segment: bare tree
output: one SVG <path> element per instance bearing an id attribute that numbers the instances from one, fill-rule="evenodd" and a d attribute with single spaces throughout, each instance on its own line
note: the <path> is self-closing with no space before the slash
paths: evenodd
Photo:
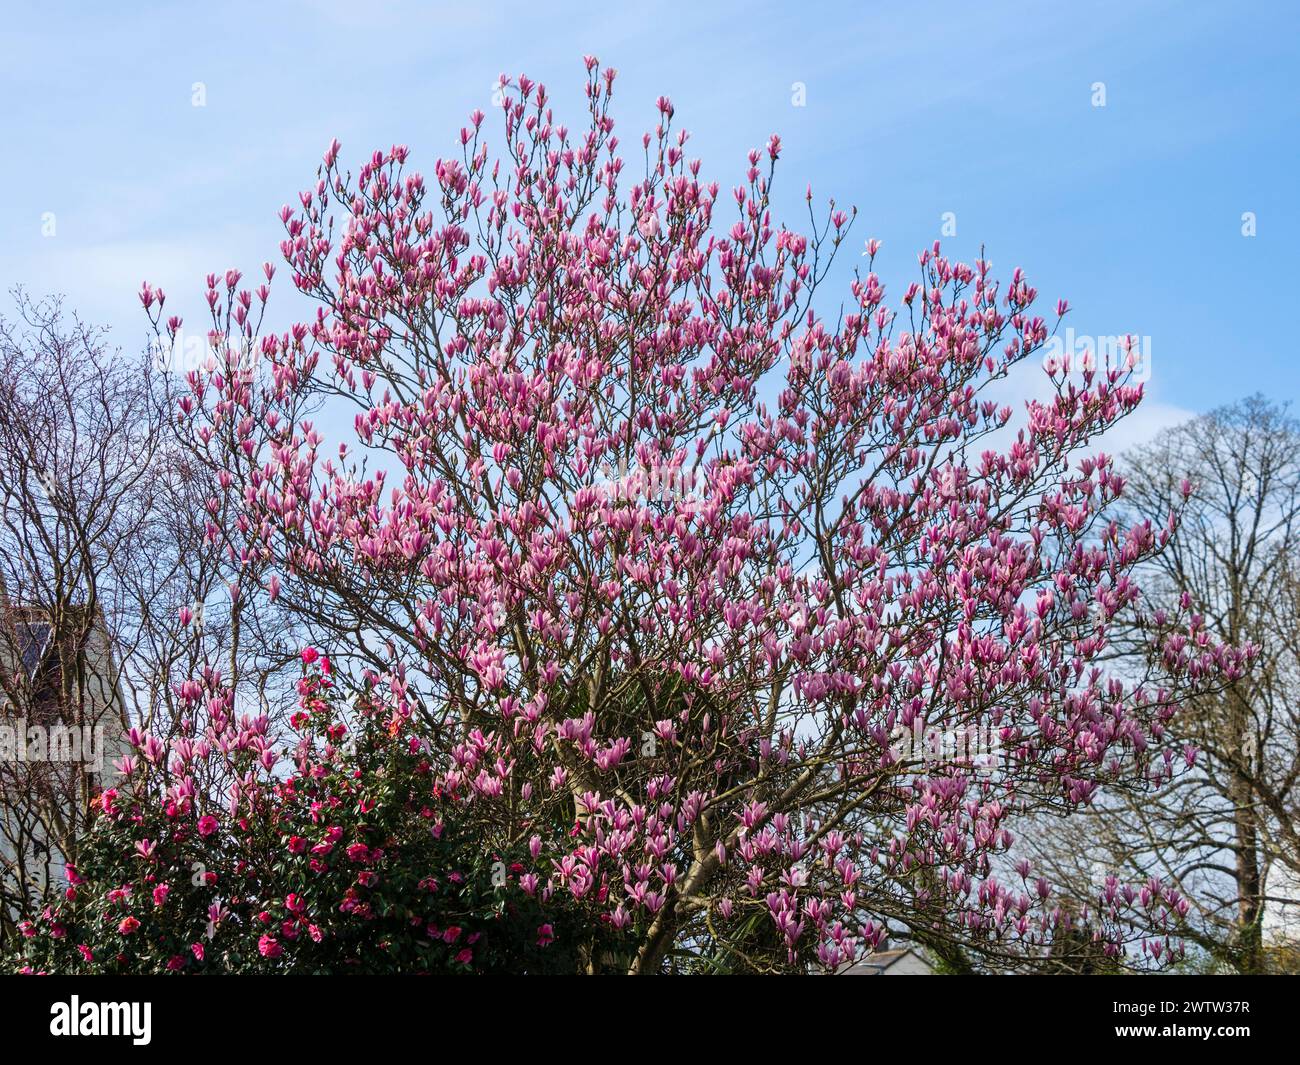
<path id="1" fill-rule="evenodd" d="M 1170 737 L 1195 764 L 1155 794 L 1122 797 L 1101 807 L 1088 821 L 1054 826 L 1038 858 L 1085 903 L 1103 889 L 1107 872 L 1156 874 L 1177 883 L 1189 901 L 1188 936 L 1216 966 L 1252 973 L 1271 968 L 1265 920 L 1300 916 L 1300 793 L 1300 637 L 1295 626 L 1300 615 L 1300 425 L 1283 407 L 1256 396 L 1189 421 L 1128 455 L 1128 500 L 1143 516 L 1162 521 L 1188 481 L 1192 494 L 1169 547 L 1154 562 L 1143 584 L 1147 614 L 1172 607 L 1185 595 L 1205 611 L 1211 633 L 1233 645 L 1252 644 L 1258 650 L 1251 671 L 1219 692 L 1194 699 L 1169 723 Z M 1136 661 L 1143 652 L 1135 638 L 1130 651 Z"/>
<path id="2" fill-rule="evenodd" d="M 0 694 L 0 932 L 8 931 L 74 854 L 92 793 L 111 779 L 125 730 L 139 725 L 167 737 L 188 728 L 177 709 L 176 685 L 208 669 L 220 669 L 244 690 L 253 710 L 291 654 L 267 607 L 229 595 L 247 567 L 223 554 L 209 526 L 224 517 L 206 506 L 211 488 L 173 438 L 169 416 L 173 399 L 167 371 L 149 352 L 129 357 L 109 347 L 105 333 L 65 313 L 58 299 L 35 301 L 18 290 L 13 320 L 0 317 Z M 98 725 L 101 745 L 89 749 Z"/>

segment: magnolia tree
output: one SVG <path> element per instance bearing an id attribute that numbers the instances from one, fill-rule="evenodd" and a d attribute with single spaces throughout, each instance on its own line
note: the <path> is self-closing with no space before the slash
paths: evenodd
<path id="1" fill-rule="evenodd" d="M 213 476 L 212 513 L 237 501 L 238 519 L 208 526 L 248 576 L 232 594 L 270 597 L 298 613 L 335 657 L 341 686 L 363 679 L 430 768 L 423 785 L 478 856 L 482 889 L 500 902 L 562 913 L 565 957 L 587 970 L 834 968 L 899 936 L 1005 967 L 1076 949 L 1137 965 L 1172 955 L 1183 901 L 1162 882 L 1102 882 L 1089 906 L 1058 906 L 1053 886 L 1025 863 L 1003 873 L 1013 816 L 1087 808 L 1101 788 L 1154 788 L 1196 756 L 1165 741 L 1180 698 L 1237 674 L 1246 655 L 1213 642 L 1189 604 L 1148 615 L 1131 573 L 1164 545 L 1176 523 L 1122 525 L 1110 515 L 1124 482 L 1089 442 L 1139 404 L 1142 389 L 1126 368 L 1051 367 L 1052 396 L 1016 411 L 989 398 L 994 386 L 1052 335 L 1022 272 L 999 284 L 986 262 L 956 263 L 932 248 L 894 310 L 876 273 L 859 271 L 830 319 L 813 306 L 852 217 L 832 204 L 800 233 L 774 221 L 769 195 L 780 140 L 751 153 L 743 181 L 727 193 L 702 179 L 666 98 L 632 168 L 621 155 L 609 109 L 615 74 L 587 59 L 588 120 L 572 131 L 554 117 L 543 85 L 502 79 L 504 135 L 494 156 L 481 112 L 460 132 L 460 158 L 437 161 L 430 181 L 408 170 L 405 146 L 376 153 L 353 174 L 331 144 L 313 186 L 281 214 L 293 286 L 319 304 L 313 317 L 281 333 L 262 328 L 273 267 L 254 291 L 234 271 L 207 279 L 212 357 L 190 376 L 177 415 Z M 1145 675 L 1114 676 L 1103 667 L 1113 626 L 1138 623 L 1158 650 Z M 213 839 L 265 814 L 264 789 L 238 787 L 222 800 Z M 192 735 L 230 743 L 228 712 L 213 723 L 196 697 Z M 183 328 L 148 284 L 142 300 L 164 337 Z M 436 853 L 418 849 L 420 877 L 446 878 Z M 350 841 L 344 832 L 315 875 L 328 879 Z M 331 838 L 324 811 L 303 834 L 312 848 Z M 222 702 L 222 678 L 206 678 L 205 700 Z M 207 799 L 177 812 L 186 833 Z"/>

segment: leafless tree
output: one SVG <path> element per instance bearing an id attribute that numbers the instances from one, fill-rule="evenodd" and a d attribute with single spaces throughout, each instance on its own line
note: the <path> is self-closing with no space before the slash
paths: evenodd
<path id="1" fill-rule="evenodd" d="M 92 793 L 111 779 L 125 730 L 138 725 L 166 737 L 187 728 L 176 704 L 175 686 L 204 668 L 218 668 L 243 690 L 253 709 L 293 653 L 264 604 L 232 599 L 227 589 L 241 580 L 241 560 L 225 557 L 208 524 L 225 516 L 206 507 L 211 489 L 172 436 L 169 371 L 149 351 L 130 357 L 109 347 L 105 333 L 66 313 L 57 299 L 34 301 L 19 289 L 12 318 L 0 317 L 0 697 L 0 932 L 7 932 L 75 851 Z M 100 725 L 105 748 L 75 760 L 47 747 L 51 729 L 81 728 L 78 743 Z"/>
<path id="2" fill-rule="evenodd" d="M 1189 421 L 1128 455 L 1128 500 L 1144 516 L 1163 522 L 1188 478 L 1193 491 L 1175 536 L 1142 585 L 1150 613 L 1187 596 L 1204 611 L 1213 634 L 1231 644 L 1253 644 L 1258 652 L 1251 671 L 1219 693 L 1192 701 L 1170 724 L 1171 738 L 1196 764 L 1156 794 L 1130 797 L 1101 807 L 1089 821 L 1054 826 L 1039 857 L 1085 903 L 1102 889 L 1107 872 L 1159 876 L 1177 883 L 1189 901 L 1188 937 L 1214 966 L 1245 972 L 1267 971 L 1286 951 L 1285 925 L 1300 917 L 1300 635 L 1300 424 L 1281 406 L 1256 396 Z M 1140 658 L 1138 640 L 1130 653 Z"/>

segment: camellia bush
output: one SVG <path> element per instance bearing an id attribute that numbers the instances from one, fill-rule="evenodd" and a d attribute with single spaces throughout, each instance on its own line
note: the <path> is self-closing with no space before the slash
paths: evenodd
<path id="1" fill-rule="evenodd" d="M 39 920 L 20 925 L 19 970 L 25 972 L 208 972 L 321 973 L 574 971 L 586 956 L 618 946 L 614 929 L 562 900 L 549 906 L 551 890 L 522 874 L 549 829 L 539 824 L 536 842 L 492 854 L 464 836 L 422 740 L 411 733 L 410 717 L 362 697 L 349 711 L 352 728 L 339 717 L 328 658 L 307 649 L 291 748 L 278 752 L 268 734 L 267 716 L 235 718 L 228 691 L 191 684 L 182 694 L 207 723 L 201 736 L 177 740 L 168 750 L 153 737 L 132 736 L 139 753 L 126 758 L 122 780 L 95 798 L 96 827 L 69 872 L 65 897 L 51 902 Z"/>
<path id="2" fill-rule="evenodd" d="M 334 658 L 338 685 L 385 709 L 363 719 L 362 761 L 298 759 L 284 777 L 257 722 L 236 726 L 217 681 L 195 681 L 214 703 L 175 752 L 145 751 L 129 777 L 142 792 L 109 797 L 76 890 L 80 924 L 34 929 L 33 942 L 85 945 L 96 966 L 435 970 L 483 967 L 631 972 L 829 970 L 903 935 L 956 966 L 1014 968 L 1080 950 L 1119 965 L 1150 965 L 1175 956 L 1182 901 L 1169 884 L 1103 879 L 1089 908 L 1058 906 L 1052 885 L 1015 856 L 1015 818 L 1085 808 L 1103 788 L 1149 789 L 1196 757 L 1165 739 L 1180 700 L 1237 674 L 1246 652 L 1217 645 L 1192 608 L 1148 613 L 1132 574 L 1176 528 L 1127 525 L 1112 516 L 1124 482 L 1090 443 L 1141 401 L 1130 367 L 1052 365 L 1050 398 L 1015 409 L 992 399 L 997 383 L 1044 348 L 1053 331 L 1019 269 L 1006 282 L 930 248 L 892 310 L 875 270 L 878 242 L 829 311 L 815 298 L 852 223 L 849 212 L 810 208 L 806 234 L 777 223 L 770 200 L 779 139 L 750 154 L 742 182 L 727 192 L 702 179 L 667 99 L 629 162 L 609 117 L 614 74 L 587 60 L 587 121 L 574 131 L 555 118 L 543 85 L 502 79 L 504 134 L 494 155 L 481 112 L 461 132 L 459 158 L 438 160 L 429 181 L 408 169 L 406 147 L 377 152 L 352 173 L 331 144 L 315 181 L 282 215 L 290 280 L 318 309 L 284 332 L 262 328 L 274 267 L 253 290 L 236 271 L 207 279 L 209 357 L 177 395 L 177 425 L 213 481 L 209 535 L 228 550 L 234 596 L 266 596 L 294 612 Z M 1106 665 L 1119 620 L 1142 627 L 1158 651 L 1141 675 Z M 141 299 L 164 341 L 182 336 L 162 292 L 146 284 Z M 198 745 L 234 763 L 220 783 L 188 768 Z M 930 751 L 900 736 L 972 737 L 988 741 Z M 323 726 L 330 700 L 309 682 L 303 714 Z M 225 812 L 206 813 L 214 788 Z"/>

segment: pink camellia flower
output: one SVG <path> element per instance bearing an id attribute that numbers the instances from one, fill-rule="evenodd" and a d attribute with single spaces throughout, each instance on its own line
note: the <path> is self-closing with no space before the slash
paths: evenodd
<path id="1" fill-rule="evenodd" d="M 166 964 L 167 971 L 178 971 L 184 967 L 185 961 L 181 955 L 175 955 L 170 958 Z"/>
<path id="2" fill-rule="evenodd" d="M 217 831 L 219 823 L 217 818 L 211 815 L 205 815 L 199 819 L 198 826 L 199 834 L 204 837 L 210 836 Z"/>
<path id="3" fill-rule="evenodd" d="M 190 949 L 195 959 L 201 962 L 204 960 L 205 952 L 204 944 L 197 942 L 191 944 Z"/>
<path id="4" fill-rule="evenodd" d="M 283 948 L 275 938 L 268 934 L 264 934 L 259 938 L 258 945 L 259 952 L 263 957 L 272 958 L 279 958 L 283 953 Z"/>
<path id="5" fill-rule="evenodd" d="M 367 860 L 369 856 L 369 849 L 364 843 L 355 843 L 348 846 L 346 852 L 349 859 L 354 862 L 361 862 Z"/>
<path id="6" fill-rule="evenodd" d="M 554 940 L 554 930 L 551 924 L 547 923 L 539 926 L 538 931 L 537 945 L 543 947 L 549 946 Z"/>
<path id="7" fill-rule="evenodd" d="M 309 666 L 316 662 L 320 655 L 316 648 L 312 647 L 306 647 L 301 653 L 301 657 L 303 664 Z"/>
<path id="8" fill-rule="evenodd" d="M 118 926 L 118 931 L 123 935 L 129 935 L 136 931 L 140 926 L 140 921 L 133 916 L 129 915 L 122 919 Z"/>
<path id="9" fill-rule="evenodd" d="M 77 946 L 78 951 L 86 962 L 94 962 L 94 957 L 93 953 L 89 947 L 83 944 Z"/>
<path id="10" fill-rule="evenodd" d="M 472 961 L 473 955 L 472 949 L 468 948 L 463 948 L 456 956 L 456 960 L 463 964 L 468 964 Z"/>
<path id="11" fill-rule="evenodd" d="M 307 848 L 307 841 L 303 836 L 294 835 L 289 838 L 287 846 L 290 853 L 297 855 L 305 852 Z"/>
<path id="12" fill-rule="evenodd" d="M 158 885 L 153 889 L 152 896 L 154 904 L 157 908 L 163 906 L 171 889 L 168 884 L 164 883 Z"/>

